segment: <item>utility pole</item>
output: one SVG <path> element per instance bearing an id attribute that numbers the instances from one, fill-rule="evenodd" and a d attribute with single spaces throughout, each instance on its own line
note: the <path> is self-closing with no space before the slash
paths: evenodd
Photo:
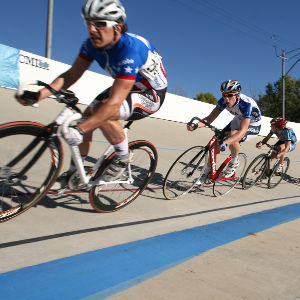
<path id="1" fill-rule="evenodd" d="M 48 0 L 48 11 L 47 32 L 46 49 L 46 55 L 44 55 L 48 58 L 51 58 L 52 40 L 52 29 L 53 11 L 53 1 L 55 0 Z"/>
<path id="2" fill-rule="evenodd" d="M 284 51 L 284 49 L 281 56 L 277 56 L 280 57 L 282 60 L 282 117 L 285 118 L 285 78 L 292 69 L 300 60 L 300 58 L 291 66 L 289 70 L 285 73 L 285 61 L 289 59 L 293 58 L 299 55 L 300 55 L 300 53 L 297 54 L 289 58 L 285 55 L 288 54 L 297 50 L 300 50 L 300 48 L 297 48 L 287 52 Z"/>

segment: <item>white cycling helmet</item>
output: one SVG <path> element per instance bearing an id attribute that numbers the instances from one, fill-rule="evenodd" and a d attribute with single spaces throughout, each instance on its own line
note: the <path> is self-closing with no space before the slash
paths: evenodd
<path id="1" fill-rule="evenodd" d="M 236 80 L 226 80 L 228 81 L 224 81 L 221 85 L 221 87 L 220 89 L 222 93 L 239 93 L 241 91 L 241 87 L 240 83 Z"/>
<path id="2" fill-rule="evenodd" d="M 120 23 L 122 23 L 125 21 L 126 17 L 125 9 L 119 0 L 87 0 L 83 6 L 82 9 L 82 14 L 84 18 L 94 18 L 113 21 Z"/>

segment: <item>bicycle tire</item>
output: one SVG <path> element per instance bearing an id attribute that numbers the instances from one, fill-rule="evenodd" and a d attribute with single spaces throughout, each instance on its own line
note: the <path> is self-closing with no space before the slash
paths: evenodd
<path id="1" fill-rule="evenodd" d="M 193 146 L 180 155 L 174 162 L 171 166 L 166 175 L 164 180 L 163 187 L 163 193 L 166 199 L 170 200 L 174 200 L 179 198 L 188 193 L 195 185 L 203 173 L 207 164 L 208 156 L 207 152 L 205 152 L 205 147 L 201 146 Z"/>
<path id="2" fill-rule="evenodd" d="M 239 156 L 239 164 L 235 171 L 234 175 L 232 177 L 228 178 L 223 177 L 223 170 L 225 170 L 228 165 L 230 161 L 230 160 L 226 163 L 220 171 L 218 168 L 219 175 L 215 180 L 213 186 L 213 193 L 216 197 L 220 197 L 229 193 L 241 180 L 243 176 L 246 166 L 247 158 L 246 160 L 246 155 L 243 153 L 239 153 L 238 158 Z"/>
<path id="3" fill-rule="evenodd" d="M 133 153 L 133 160 L 131 164 L 131 172 L 134 180 L 132 184 L 117 183 L 111 184 L 103 184 L 94 186 L 90 191 L 89 195 L 89 199 L 92 206 L 96 211 L 102 213 L 113 212 L 121 209 L 133 202 L 145 189 L 154 176 L 157 164 L 158 156 L 155 146 L 149 142 L 144 140 L 129 142 L 129 148 Z M 100 179 L 103 172 L 111 161 L 115 155 L 115 151 L 100 167 L 92 180 Z M 126 171 L 124 175 L 128 177 L 128 172 Z"/>
<path id="4" fill-rule="evenodd" d="M 244 175 L 242 182 L 242 186 L 244 190 L 248 189 L 254 186 L 263 176 L 268 168 L 268 159 L 266 155 L 267 154 L 260 154 L 252 160 L 252 161 L 247 168 Z"/>
<path id="5" fill-rule="evenodd" d="M 32 122 L 13 122 L 0 125 L 0 146 L 1 150 L 0 157 L 0 223 L 7 221 L 21 214 L 33 206 L 46 194 L 50 187 L 55 181 L 62 165 L 63 153 L 61 143 L 57 137 L 53 137 L 49 143 L 47 139 L 48 129 L 45 125 Z M 22 174 L 24 167 L 29 165 L 32 160 L 32 165 Z M 43 151 L 39 157 L 35 157 L 39 151 Z M 32 145 L 35 144 L 34 148 L 29 149 L 29 145 Z"/>
<path id="6" fill-rule="evenodd" d="M 277 175 L 276 173 L 276 169 L 279 163 L 279 161 L 274 164 L 273 167 L 270 168 L 271 170 L 270 174 L 268 178 L 268 182 L 267 185 L 269 189 L 274 188 L 281 182 L 287 171 L 289 167 L 290 163 L 290 161 L 288 157 L 285 157 L 283 163 L 284 163 L 283 168 L 283 172 L 282 170 L 281 175 Z"/>

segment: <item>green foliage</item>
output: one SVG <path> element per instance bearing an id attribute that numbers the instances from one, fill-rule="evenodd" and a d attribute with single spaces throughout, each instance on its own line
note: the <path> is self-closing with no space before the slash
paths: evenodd
<path id="1" fill-rule="evenodd" d="M 262 112 L 262 115 L 270 117 L 282 116 L 282 80 L 281 78 L 272 85 L 271 83 L 268 83 L 266 87 L 266 95 L 259 95 L 258 104 Z M 300 79 L 293 79 L 289 76 L 285 76 L 285 118 L 290 121 L 295 122 L 300 122 Z"/>
<path id="2" fill-rule="evenodd" d="M 196 100 L 207 103 L 213 104 L 217 104 L 217 100 L 211 93 L 207 92 L 207 93 L 204 94 L 204 93 L 197 94 L 195 99 Z"/>

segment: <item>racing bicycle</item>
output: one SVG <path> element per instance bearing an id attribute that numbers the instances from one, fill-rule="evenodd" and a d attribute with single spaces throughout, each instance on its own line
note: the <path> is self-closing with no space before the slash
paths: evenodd
<path id="1" fill-rule="evenodd" d="M 163 185 L 163 193 L 166 199 L 173 200 L 183 196 L 193 190 L 199 188 L 200 179 L 204 173 L 206 167 L 209 162 L 211 171 L 204 180 L 204 183 L 201 182 L 201 188 L 213 184 L 213 194 L 217 197 L 227 194 L 239 183 L 246 166 L 246 155 L 242 153 L 239 153 L 239 165 L 232 176 L 228 177 L 224 176 L 224 171 L 231 160 L 231 154 L 217 167 L 215 153 L 215 147 L 217 143 L 221 144 L 225 138 L 225 135 L 223 131 L 209 124 L 205 121 L 194 116 L 188 124 L 197 124 L 192 123 L 196 120 L 202 122 L 214 132 L 214 135 L 205 147 L 201 146 L 194 146 L 188 149 L 177 158 L 171 166 L 165 177 Z"/>
<path id="2" fill-rule="evenodd" d="M 56 180 L 60 172 L 63 162 L 63 146 L 57 131 L 61 128 L 62 133 L 66 133 L 73 123 L 82 119 L 82 113 L 78 106 L 79 99 L 70 91 L 63 90 L 57 91 L 47 84 L 41 81 L 35 81 L 20 85 L 18 92 L 19 96 L 28 84 L 46 87 L 54 95 L 53 99 L 65 105 L 54 121 L 47 125 L 28 121 L 20 121 L 0 124 L 0 223 L 19 215 L 38 203 L 47 193 Z M 86 169 L 83 165 L 78 146 L 70 146 L 71 154 L 77 170 L 68 179 L 68 189 L 72 191 L 88 191 L 90 204 L 98 212 L 110 212 L 118 210 L 133 202 L 144 190 L 154 175 L 156 169 L 158 156 L 155 146 L 146 140 L 137 140 L 129 143 L 129 147 L 133 154 L 133 159 L 121 178 L 108 182 L 101 179 L 102 174 L 111 162 L 115 154 L 113 146 L 109 146 L 93 167 Z M 125 123 L 124 130 L 126 135 L 133 121 Z M 58 192 L 64 193 L 64 189 Z"/>
<path id="3" fill-rule="evenodd" d="M 277 186 L 281 181 L 284 177 L 289 167 L 290 161 L 288 157 L 284 157 L 283 166 L 282 172 L 277 172 L 277 168 L 280 163 L 279 159 L 271 160 L 271 155 L 273 151 L 279 152 L 273 146 L 265 143 L 270 149 L 268 153 L 257 155 L 259 156 L 255 157 L 246 170 L 244 177 L 242 181 L 242 185 L 243 189 L 248 189 L 252 187 L 258 183 L 263 183 L 263 181 L 266 181 L 268 189 L 273 188 Z"/>

